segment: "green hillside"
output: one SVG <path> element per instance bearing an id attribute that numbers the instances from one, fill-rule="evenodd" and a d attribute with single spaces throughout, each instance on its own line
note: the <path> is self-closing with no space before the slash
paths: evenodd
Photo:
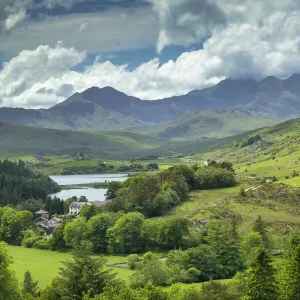
<path id="1" fill-rule="evenodd" d="M 133 133 L 108 131 L 99 132 L 79 131 L 68 131 L 49 129 L 42 129 L 30 127 L 2 124 L 0 127 L 0 156 L 9 155 L 18 156 L 25 155 L 48 154 L 71 154 L 77 151 L 84 151 L 88 153 L 95 153 L 114 158 L 122 158 L 153 150 L 158 149 L 165 143 L 161 140 Z"/>
<path id="2" fill-rule="evenodd" d="M 114 159 L 121 160 L 131 158 L 136 159 L 150 155 L 159 156 L 166 156 L 170 157 L 181 154 L 182 155 L 195 153 L 200 150 L 207 151 L 210 149 L 215 149 L 219 141 L 215 139 L 207 139 L 182 143 L 179 141 L 170 141 L 167 139 L 152 137 L 135 133 L 123 131 L 75 131 L 37 128 L 25 126 L 12 125 L 0 123 L 0 157 L 22 157 L 30 155 L 71 155 L 74 153 L 83 152 L 88 155 L 109 159 Z"/>
<path id="3" fill-rule="evenodd" d="M 297 175 L 300 171 L 300 119 L 295 119 L 271 127 L 255 130 L 250 133 L 239 136 L 229 142 L 225 141 L 225 145 L 221 146 L 217 150 L 200 155 L 204 160 L 208 159 L 221 160 L 228 160 L 234 163 L 238 173 L 249 177 L 253 177 L 257 176 L 262 177 L 276 176 L 279 181 L 289 184 L 299 186 L 300 184 L 300 177 Z"/>
<path id="4" fill-rule="evenodd" d="M 189 112 L 184 113 L 180 117 L 163 124 L 157 125 L 138 127 L 129 130 L 142 134 L 147 134 L 153 136 L 177 140 L 203 139 L 203 137 L 210 138 L 223 138 L 239 134 L 251 130 L 267 126 L 273 126 L 281 121 L 277 119 L 253 117 L 241 113 L 210 110 L 209 111 Z"/>

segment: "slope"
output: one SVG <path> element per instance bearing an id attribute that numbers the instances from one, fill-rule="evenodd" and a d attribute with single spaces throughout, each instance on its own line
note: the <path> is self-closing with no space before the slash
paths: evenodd
<path id="1" fill-rule="evenodd" d="M 232 136 L 251 130 L 267 126 L 275 125 L 280 122 L 278 119 L 253 117 L 238 112 L 206 110 L 208 111 L 190 112 L 186 112 L 179 117 L 168 122 L 158 125 L 139 126 L 128 130 L 142 134 L 146 134 L 157 137 L 166 138 L 174 140 L 199 140 L 209 138 L 222 138 Z"/>
<path id="2" fill-rule="evenodd" d="M 228 160 L 234 163 L 238 174 L 250 177 L 271 177 L 275 176 L 279 181 L 293 185 L 300 186 L 300 119 L 295 119 L 267 128 L 260 129 L 232 138 L 230 142 L 223 141 L 227 145 L 223 145 L 216 150 L 210 152 L 199 154 L 205 160 L 209 159 L 214 160 Z"/>
<path id="3" fill-rule="evenodd" d="M 67 131 L 51 129 L 44 129 L 22 126 L 11 125 L 2 123 L 0 126 L 0 154 L 2 157 L 8 154 L 18 156 L 26 154 L 32 155 L 41 153 L 48 154 L 71 154 L 77 151 L 84 151 L 88 153 L 95 153 L 100 154 L 104 157 L 119 158 L 125 158 L 133 156 L 143 152 L 151 152 L 152 150 L 159 149 L 164 144 L 163 140 L 156 139 L 132 133 L 126 132 L 102 131 L 104 132 L 72 131 Z"/>

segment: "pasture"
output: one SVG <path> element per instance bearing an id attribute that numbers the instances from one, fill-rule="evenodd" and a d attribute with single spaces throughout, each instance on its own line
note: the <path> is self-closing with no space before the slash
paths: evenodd
<path id="1" fill-rule="evenodd" d="M 17 278 L 22 283 L 25 271 L 30 271 L 34 280 L 38 280 L 40 289 L 44 287 L 57 275 L 62 264 L 61 262 L 65 260 L 71 259 L 72 256 L 70 252 L 56 252 L 44 250 L 32 249 L 22 247 L 14 246 L 8 246 L 9 253 L 13 258 L 14 263 L 13 266 L 16 272 Z M 124 269 L 114 268 L 113 272 L 117 273 L 117 277 L 126 281 L 128 281 L 132 271 L 128 269 Z M 106 256 L 107 262 L 111 264 L 126 261 L 126 256 Z"/>

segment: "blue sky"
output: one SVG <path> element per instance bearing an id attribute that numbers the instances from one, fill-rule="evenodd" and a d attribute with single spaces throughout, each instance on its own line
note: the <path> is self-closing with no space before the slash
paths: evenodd
<path id="1" fill-rule="evenodd" d="M 300 1 L 294 0 L 168 0 L 0 0 L 0 60 L 3 64 L 0 74 L 0 106 L 36 107 L 48 107 L 64 100 L 74 92 L 81 92 L 92 86 L 104 87 L 108 85 L 128 94 L 148 100 L 154 100 L 187 93 L 192 90 L 211 86 L 226 78 L 244 79 L 249 78 L 259 80 L 268 75 L 284 78 L 300 71 Z"/>

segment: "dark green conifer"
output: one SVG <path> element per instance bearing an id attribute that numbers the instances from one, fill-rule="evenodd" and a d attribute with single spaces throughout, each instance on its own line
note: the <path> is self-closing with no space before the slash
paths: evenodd
<path id="1" fill-rule="evenodd" d="M 28 295 L 28 294 L 34 297 L 37 297 L 39 293 L 38 292 L 38 282 L 33 280 L 31 273 L 28 271 L 26 271 L 24 275 L 24 280 L 22 284 L 22 288 L 21 291 L 23 295 Z"/>
<path id="2" fill-rule="evenodd" d="M 276 283 L 275 274 L 275 270 L 272 264 L 272 259 L 267 250 L 263 248 L 259 248 L 257 251 L 256 256 L 254 260 L 251 265 L 249 272 L 250 277 L 249 278 L 249 284 L 247 294 L 245 300 L 274 300 L 278 299 L 277 287 Z"/>

